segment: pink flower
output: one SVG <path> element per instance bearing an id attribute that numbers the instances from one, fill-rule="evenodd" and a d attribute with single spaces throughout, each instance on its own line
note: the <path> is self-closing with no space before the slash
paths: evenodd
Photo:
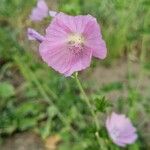
<path id="1" fill-rule="evenodd" d="M 95 18 L 89 15 L 85 16 L 70 16 L 63 13 L 58 13 L 53 19 L 51 23 L 46 30 L 46 34 L 44 39 L 40 45 L 39 50 L 41 56 L 44 61 L 51 67 L 57 71 L 65 75 L 65 76 L 69 76 L 73 73 L 84 69 L 90 66 L 92 56 L 102 59 L 104 59 L 106 56 L 107 51 L 106 46 L 101 34 L 100 28 Z"/>
<path id="2" fill-rule="evenodd" d="M 38 0 L 37 5 L 32 11 L 32 14 L 30 16 L 31 20 L 34 21 L 40 21 L 44 18 L 48 16 L 48 7 L 44 0 Z"/>
<path id="3" fill-rule="evenodd" d="M 27 33 L 28 39 L 31 40 L 36 40 L 41 43 L 44 39 L 44 36 L 41 35 L 33 29 L 32 28 L 28 28 Z"/>
<path id="4" fill-rule="evenodd" d="M 117 113 L 112 113 L 111 116 L 108 117 L 106 121 L 106 127 L 108 131 L 109 135 L 115 144 L 120 145 L 118 146 L 124 147 L 128 144 L 130 144 L 134 143 L 137 138 L 136 130 L 134 126 L 132 124 L 130 120 L 124 115 L 116 114 Z"/>

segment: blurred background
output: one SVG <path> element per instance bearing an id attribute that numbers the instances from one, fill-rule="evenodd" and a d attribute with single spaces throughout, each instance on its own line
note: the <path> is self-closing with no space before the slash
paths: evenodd
<path id="1" fill-rule="evenodd" d="M 44 21 L 36 23 L 29 19 L 32 10 L 36 5 L 36 0 L 0 0 L 0 150 L 45 150 L 46 148 L 49 150 L 70 150 L 95 150 L 99 149 L 97 142 L 93 134 L 94 128 L 92 124 L 89 111 L 81 99 L 79 91 L 73 79 L 63 77 L 44 64 L 40 58 L 38 52 L 38 43 L 34 42 L 28 41 L 26 34 L 28 26 L 34 28 L 41 33 L 45 34 L 45 29 L 50 22 L 50 19 L 45 19 Z M 105 95 L 107 99 L 101 107 L 100 120 L 105 125 L 106 114 L 112 111 L 126 114 L 137 128 L 139 138 L 135 144 L 129 146 L 124 149 L 131 150 L 150 150 L 150 145 L 149 141 L 150 137 L 150 48 L 150 0 L 45 0 L 51 10 L 61 11 L 71 15 L 90 14 L 96 17 L 101 26 L 103 38 L 106 42 L 108 50 L 108 57 L 103 61 L 97 60 L 93 60 L 90 68 L 79 73 L 80 78 L 84 81 L 83 85 L 89 95 L 95 100 L 102 95 Z M 113 150 L 122 150 L 118 146 L 114 145 L 108 137 L 105 127 L 100 134 L 108 144 L 108 149 Z"/>

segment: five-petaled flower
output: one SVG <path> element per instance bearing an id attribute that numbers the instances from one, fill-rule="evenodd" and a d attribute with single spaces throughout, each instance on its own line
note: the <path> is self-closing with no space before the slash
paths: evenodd
<path id="1" fill-rule="evenodd" d="M 63 13 L 57 13 L 55 17 L 52 20 L 52 21 L 46 30 L 46 35 L 45 35 L 43 40 L 40 44 L 39 49 L 40 54 L 43 60 L 51 67 L 55 70 L 65 75 L 65 76 L 69 76 L 73 74 L 73 73 L 84 69 L 90 66 L 92 56 L 96 57 L 100 59 L 104 59 L 106 57 L 107 51 L 105 42 L 102 38 L 101 31 L 96 19 L 90 15 L 82 16 L 84 15 L 76 16 L 70 16 Z"/>

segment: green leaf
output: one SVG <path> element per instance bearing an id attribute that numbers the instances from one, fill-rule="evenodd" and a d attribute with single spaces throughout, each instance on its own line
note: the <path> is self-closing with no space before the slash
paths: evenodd
<path id="1" fill-rule="evenodd" d="M 50 134 L 51 130 L 51 125 L 52 123 L 50 119 L 48 119 L 47 122 L 46 121 L 43 127 L 42 126 L 40 133 L 41 131 L 41 135 L 43 139 L 47 138 Z"/>
<path id="2" fill-rule="evenodd" d="M 33 128 L 35 125 L 36 127 L 36 125 L 38 122 L 36 117 L 31 117 L 33 118 L 23 118 L 20 120 L 19 120 L 18 124 L 18 128 L 23 131 L 29 129 L 29 128 Z"/>
<path id="3" fill-rule="evenodd" d="M 28 115 L 31 116 L 29 115 L 33 116 L 37 115 L 43 110 L 44 110 L 45 107 L 44 104 L 41 103 L 37 101 L 27 101 L 23 103 L 17 107 L 15 111 L 16 111 L 17 116 L 20 117 L 20 116 L 24 117 Z"/>
<path id="4" fill-rule="evenodd" d="M 0 97 L 5 98 L 10 98 L 10 97 L 15 95 L 15 91 L 13 86 L 9 83 L 5 82 L 4 82 L 0 84 Z"/>
<path id="5" fill-rule="evenodd" d="M 106 110 L 107 108 L 112 106 L 112 104 L 104 97 L 106 96 L 101 97 L 103 96 L 96 96 L 94 99 L 96 110 L 97 111 L 102 112 L 106 112 Z"/>

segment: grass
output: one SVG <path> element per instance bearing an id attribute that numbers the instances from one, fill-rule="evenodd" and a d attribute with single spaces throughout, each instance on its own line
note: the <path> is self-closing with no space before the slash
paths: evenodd
<path id="1" fill-rule="evenodd" d="M 29 21 L 28 17 L 36 1 L 30 0 L 1 0 L 0 11 L 0 97 L 0 131 L 1 139 L 10 135 L 20 132 L 31 130 L 39 134 L 44 139 L 53 134 L 57 134 L 61 135 L 63 142 L 60 146 L 60 150 L 64 150 L 72 148 L 72 150 L 95 150 L 99 147 L 94 134 L 95 128 L 91 122 L 90 113 L 83 101 L 77 86 L 72 78 L 65 78 L 60 75 L 49 68 L 40 60 L 37 51 L 37 43 L 31 43 L 27 40 L 26 33 L 27 27 L 31 26 L 44 32 L 44 28 L 50 21 L 45 19 L 44 23 L 35 24 Z M 97 18 L 101 25 L 103 36 L 106 41 L 109 53 L 107 58 L 104 64 L 110 64 L 117 58 L 127 58 L 128 66 L 128 70 L 126 79 L 128 83 L 124 86 L 124 82 L 116 81 L 112 82 L 93 90 L 86 80 L 83 84 L 90 97 L 103 112 L 99 112 L 102 117 L 106 117 L 105 112 L 108 114 L 112 109 L 127 114 L 131 119 L 137 128 L 139 137 L 136 143 L 126 148 L 129 150 L 145 150 L 150 148 L 149 141 L 150 136 L 148 135 L 146 125 L 150 129 L 149 120 L 150 113 L 149 108 L 149 102 L 150 96 L 148 92 L 150 88 L 149 86 L 145 89 L 144 94 L 141 94 L 141 86 L 143 79 L 148 79 L 150 70 L 149 56 L 150 27 L 149 12 L 150 2 L 147 0 L 128 0 L 124 1 L 120 0 L 92 0 L 92 2 L 89 0 L 84 1 L 80 0 L 62 0 L 57 3 L 59 10 L 67 13 L 76 15 L 81 14 L 92 14 Z M 123 88 L 127 90 L 127 97 L 119 97 L 114 104 L 111 100 L 101 99 L 101 94 L 107 95 L 113 91 L 122 92 Z M 104 126 L 99 133 L 109 148 L 107 149 L 116 150 L 122 149 L 112 143 L 108 136 Z M 132 61 L 136 61 L 141 64 L 139 74 L 133 75 L 132 66 Z M 86 74 L 91 75 L 94 69 L 102 65 L 96 60 Z M 143 116 L 143 122 L 139 121 L 139 116 Z M 134 83 L 136 77 L 138 82 Z M 83 80 L 86 77 L 81 75 Z"/>

